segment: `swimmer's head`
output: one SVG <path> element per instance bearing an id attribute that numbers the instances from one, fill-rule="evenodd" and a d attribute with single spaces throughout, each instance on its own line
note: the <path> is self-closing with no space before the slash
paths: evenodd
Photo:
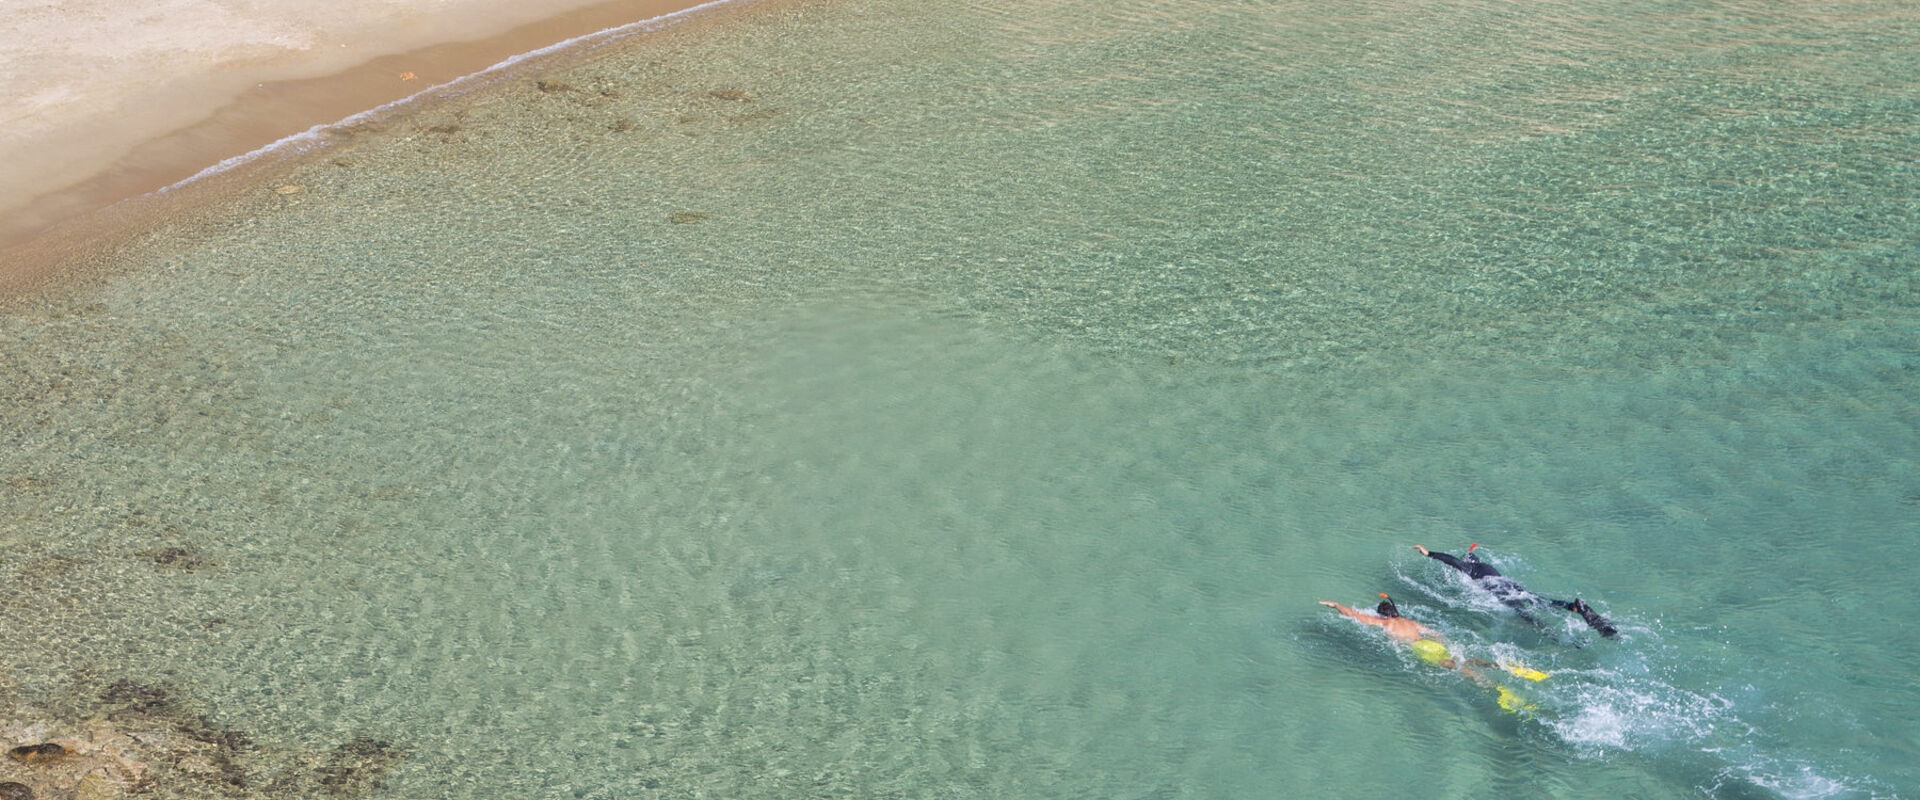
<path id="1" fill-rule="evenodd" d="M 1388 594 L 1383 592 L 1378 595 L 1383 599 L 1376 607 L 1375 611 L 1380 616 L 1390 618 L 1398 618 L 1400 615 L 1395 605 Z"/>

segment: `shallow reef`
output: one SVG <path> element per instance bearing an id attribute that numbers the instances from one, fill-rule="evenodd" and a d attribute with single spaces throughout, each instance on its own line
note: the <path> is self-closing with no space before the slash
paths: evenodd
<path id="1" fill-rule="evenodd" d="M 109 800 L 134 796 L 159 800 L 175 798 L 350 798 L 371 796 L 382 786 L 383 777 L 404 759 L 405 747 L 383 740 L 362 736 L 329 748 L 260 744 L 244 733 L 217 724 L 172 688 L 123 678 L 100 682 L 77 676 L 81 689 L 71 697 L 28 700 L 12 682 L 0 676 L 0 765 L 0 800 Z"/>

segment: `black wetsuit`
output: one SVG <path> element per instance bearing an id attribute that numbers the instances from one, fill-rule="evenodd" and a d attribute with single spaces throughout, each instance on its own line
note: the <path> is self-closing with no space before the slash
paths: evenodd
<path id="1" fill-rule="evenodd" d="M 1609 638 L 1617 633 L 1617 629 L 1581 600 L 1565 601 L 1547 598 L 1531 592 L 1510 578 L 1504 576 L 1491 565 L 1479 560 L 1470 550 L 1464 559 L 1443 552 L 1427 551 L 1428 557 L 1453 567 L 1515 611 L 1518 616 L 1537 627 L 1545 627 L 1528 612 L 1542 604 L 1578 613 L 1588 625 Z"/>

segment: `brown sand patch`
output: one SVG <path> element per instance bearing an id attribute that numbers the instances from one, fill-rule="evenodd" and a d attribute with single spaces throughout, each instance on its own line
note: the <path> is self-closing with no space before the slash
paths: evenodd
<path id="1" fill-rule="evenodd" d="M 151 193 L 193 176 L 208 167 L 317 126 L 326 125 L 483 70 L 513 56 L 538 50 L 570 39 L 700 6 L 705 0 L 607 0 L 481 40 L 440 44 L 407 53 L 380 57 L 332 76 L 260 84 L 192 126 L 156 135 L 124 156 L 101 165 L 90 177 L 62 186 L 52 186 L 30 199 L 0 198 L 0 297 L 22 294 L 42 282 L 57 265 L 81 260 L 101 239 L 164 219 L 166 209 L 191 201 L 178 197 L 157 198 Z M 518 71 L 535 69 L 571 54 L 559 53 L 518 66 Z M 167 195 L 206 196 L 206 192 L 172 191 Z"/>

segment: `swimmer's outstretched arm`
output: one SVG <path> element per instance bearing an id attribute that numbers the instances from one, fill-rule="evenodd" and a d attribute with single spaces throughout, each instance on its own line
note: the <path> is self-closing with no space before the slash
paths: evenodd
<path id="1" fill-rule="evenodd" d="M 1364 614 L 1351 608 L 1333 601 L 1322 600 L 1320 604 L 1334 609 L 1343 615 L 1369 625 L 1383 625 L 1385 621 L 1381 618 Z"/>
<path id="2" fill-rule="evenodd" d="M 1472 574 L 1473 570 L 1470 565 L 1447 553 L 1435 553 L 1422 545 L 1416 544 L 1412 547 L 1423 556 L 1439 561 L 1465 573 Z"/>

